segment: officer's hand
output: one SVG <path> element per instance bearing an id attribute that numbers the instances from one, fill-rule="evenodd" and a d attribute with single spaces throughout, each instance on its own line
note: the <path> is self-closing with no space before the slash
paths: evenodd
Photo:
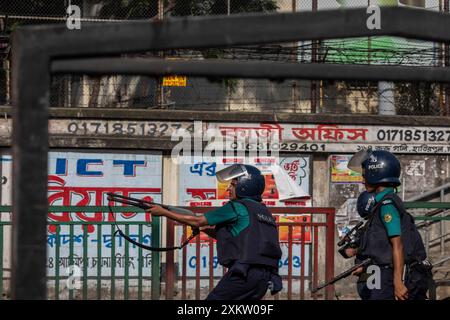
<path id="1" fill-rule="evenodd" d="M 354 272 L 353 270 L 352 275 L 357 276 L 359 276 L 362 272 L 363 274 L 364 268 L 362 267 L 357 268 Z"/>
<path id="2" fill-rule="evenodd" d="M 404 282 L 399 281 L 398 283 L 394 283 L 394 291 L 395 299 L 398 300 L 407 300 L 408 298 L 408 291 L 407 287 L 402 283 Z"/>
<path id="3" fill-rule="evenodd" d="M 153 216 L 164 216 L 166 214 L 167 210 L 163 208 L 159 205 L 150 205 L 150 208 L 145 211 Z"/>
<path id="4" fill-rule="evenodd" d="M 347 256 L 348 257 L 352 257 L 356 255 L 357 250 L 353 248 L 347 248 L 346 250 L 345 248 L 345 253 Z"/>

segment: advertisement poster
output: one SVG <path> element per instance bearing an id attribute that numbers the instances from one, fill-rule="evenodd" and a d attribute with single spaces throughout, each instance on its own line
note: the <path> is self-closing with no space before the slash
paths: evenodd
<path id="1" fill-rule="evenodd" d="M 352 156 L 353 155 L 331 155 L 331 183 L 362 183 L 362 177 L 359 173 L 354 171 L 347 168 L 348 163 Z"/>
<path id="2" fill-rule="evenodd" d="M 218 182 L 215 176 L 216 172 L 231 164 L 244 162 L 244 158 L 219 158 L 217 162 L 205 163 L 184 164 L 180 166 L 179 193 L 179 205 L 194 207 L 219 207 L 229 202 L 229 195 L 227 191 L 228 184 Z M 268 207 L 303 207 L 312 206 L 310 197 L 288 201 L 280 201 L 275 179 L 270 168 L 274 164 L 278 164 L 288 175 L 294 181 L 309 195 L 310 191 L 310 156 L 290 156 L 288 157 L 280 157 L 278 161 L 274 158 L 268 157 L 260 158 L 256 157 L 248 159 L 247 164 L 253 165 L 260 169 L 265 178 L 266 187 L 263 196 L 263 202 Z M 201 232 L 200 236 L 201 244 L 199 263 L 201 276 L 209 276 L 209 259 L 210 253 L 209 236 Z M 300 275 L 300 268 L 301 264 L 300 257 L 301 227 L 294 227 L 292 232 L 293 248 L 293 255 L 291 259 L 293 264 L 293 275 Z M 289 262 L 288 253 L 288 226 L 282 226 L 279 231 L 283 255 L 279 262 L 280 274 L 287 275 Z M 196 256 L 196 246 L 194 241 L 187 246 L 187 277 L 195 277 L 197 260 Z M 273 215 L 278 222 L 308 222 L 312 218 L 308 215 Z M 310 228 L 306 227 L 304 238 L 306 246 L 305 251 L 305 275 L 309 274 L 311 233 Z M 218 265 L 216 248 L 214 241 L 213 256 L 214 276 L 220 277 L 223 273 L 222 267 Z M 179 227 L 178 235 L 181 239 L 183 229 Z M 182 251 L 178 257 L 182 262 Z"/>

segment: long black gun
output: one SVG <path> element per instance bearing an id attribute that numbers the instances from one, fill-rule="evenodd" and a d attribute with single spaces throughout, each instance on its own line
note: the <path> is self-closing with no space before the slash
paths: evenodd
<path id="1" fill-rule="evenodd" d="M 149 209 L 152 205 L 158 205 L 162 207 L 167 210 L 178 213 L 182 214 L 195 216 L 195 214 L 190 210 L 173 206 L 161 204 L 153 202 L 135 198 L 129 197 L 108 192 L 107 195 L 108 195 L 107 200 L 122 203 L 141 208 L 145 210 Z"/>
<path id="2" fill-rule="evenodd" d="M 168 205 L 159 204 L 154 202 L 144 200 L 125 196 L 107 192 L 107 200 L 109 201 L 121 203 L 141 208 L 145 210 L 150 208 L 154 205 L 158 205 L 162 207 L 167 210 L 178 213 L 182 214 L 195 216 L 195 214 L 190 210 Z M 187 245 L 193 238 L 199 234 L 200 230 L 197 228 L 192 228 L 193 232 L 180 246 L 174 247 L 153 247 L 142 244 L 134 240 L 121 231 L 115 219 L 114 220 L 117 229 L 114 234 L 119 233 L 124 239 L 137 246 L 147 250 L 154 251 L 169 251 L 173 250 L 180 249 Z M 111 213 L 113 211 L 109 205 Z"/>
<path id="3" fill-rule="evenodd" d="M 311 290 L 312 293 L 316 293 L 319 290 L 333 284 L 338 281 L 347 277 L 350 275 L 356 270 L 361 267 L 365 267 L 367 266 L 372 262 L 370 258 L 366 259 L 360 263 L 350 268 L 338 275 L 332 279 Z"/>

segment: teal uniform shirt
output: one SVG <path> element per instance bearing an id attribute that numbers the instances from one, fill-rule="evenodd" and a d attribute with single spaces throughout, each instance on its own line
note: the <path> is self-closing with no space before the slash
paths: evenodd
<path id="1" fill-rule="evenodd" d="M 224 223 L 230 223 L 230 230 L 232 235 L 236 236 L 250 224 L 249 215 L 247 208 L 241 203 L 235 201 L 233 202 L 236 212 L 232 208 L 230 201 L 223 206 L 217 209 L 205 213 L 205 216 L 209 225 L 216 225 Z M 255 200 L 247 199 L 246 200 L 254 201 Z"/>
<path id="2" fill-rule="evenodd" d="M 380 217 L 386 229 L 387 233 L 389 237 L 400 236 L 401 234 L 401 228 L 400 215 L 396 207 L 392 204 L 386 204 L 381 206 L 380 211 Z M 388 187 L 383 190 L 375 195 L 376 202 L 378 202 L 387 194 L 394 193 L 395 191 L 393 187 Z"/>

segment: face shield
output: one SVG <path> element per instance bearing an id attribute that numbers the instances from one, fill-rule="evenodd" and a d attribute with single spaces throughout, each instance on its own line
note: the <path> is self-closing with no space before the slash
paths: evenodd
<path id="1" fill-rule="evenodd" d="M 368 159 L 369 159 L 370 155 L 370 150 L 361 150 L 354 154 L 350 160 L 347 166 L 350 170 L 363 174 L 362 165 L 362 163 Z"/>
<path id="2" fill-rule="evenodd" d="M 216 173 L 216 177 L 219 182 L 228 182 L 239 177 L 243 176 L 248 174 L 246 169 L 244 165 L 240 164 L 234 164 L 232 165 L 227 167 L 217 172 Z"/>

